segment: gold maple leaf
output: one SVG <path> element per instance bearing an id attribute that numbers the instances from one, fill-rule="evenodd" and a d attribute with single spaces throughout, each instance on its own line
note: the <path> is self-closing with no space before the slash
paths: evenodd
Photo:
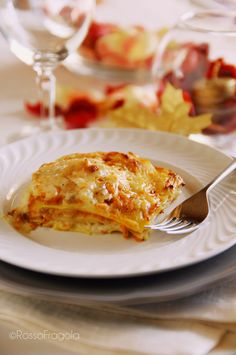
<path id="1" fill-rule="evenodd" d="M 124 105 L 121 107 L 108 113 L 109 117 L 116 126 L 121 127 L 132 127 L 171 132 L 187 136 L 193 133 L 198 133 L 211 124 L 211 114 L 204 114 L 193 117 L 189 116 L 190 103 L 184 101 L 181 89 L 176 89 L 170 84 L 168 84 L 161 98 L 161 103 L 158 112 L 155 112 L 142 104 L 137 100 L 130 98 L 126 100 Z"/>

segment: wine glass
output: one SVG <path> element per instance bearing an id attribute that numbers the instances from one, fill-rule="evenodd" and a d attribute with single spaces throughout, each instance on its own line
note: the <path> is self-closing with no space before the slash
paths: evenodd
<path id="1" fill-rule="evenodd" d="M 158 85 L 158 89 L 160 93 L 165 87 L 168 82 L 176 88 L 182 89 L 185 99 L 192 103 L 192 114 L 211 113 L 213 122 L 210 127 L 204 130 L 205 136 L 201 135 L 201 140 L 209 142 L 220 147 L 226 140 L 236 156 L 235 144 L 236 118 L 236 58 L 234 54 L 234 50 L 236 43 L 236 13 L 228 11 L 208 10 L 210 11 L 191 12 L 184 14 L 177 23 L 163 38 L 159 46 L 157 55 L 153 67 L 153 75 Z"/>
<path id="2" fill-rule="evenodd" d="M 25 127 L 19 136 L 29 135 L 39 131 L 54 129 L 59 128 L 59 121 L 55 117 L 55 81 L 54 70 L 58 65 L 62 61 L 72 52 L 76 50 L 83 40 L 88 30 L 94 7 L 94 0 L 0 0 L 0 28 L 3 35 L 7 41 L 12 52 L 21 60 L 26 64 L 31 65 L 36 73 L 36 78 L 41 106 L 41 116 L 48 119 L 40 120 L 40 126 Z"/>

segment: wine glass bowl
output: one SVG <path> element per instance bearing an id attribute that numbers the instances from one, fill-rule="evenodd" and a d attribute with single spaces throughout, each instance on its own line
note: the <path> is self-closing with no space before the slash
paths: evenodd
<path id="1" fill-rule="evenodd" d="M 158 52 L 153 67 L 153 75 L 158 85 L 158 90 L 161 92 L 167 83 L 171 83 L 174 87 L 182 89 L 184 97 L 192 104 L 192 114 L 210 113 L 212 117 L 212 123 L 210 127 L 205 130 L 205 133 L 212 134 L 221 134 L 230 133 L 236 130 L 236 59 L 233 52 L 236 42 L 236 13 L 225 11 L 215 11 L 210 11 L 192 12 L 183 15 L 177 23 L 163 38 L 159 46 Z"/>
<path id="2" fill-rule="evenodd" d="M 39 90 L 39 99 L 42 104 L 42 115 L 48 116 L 47 123 L 43 122 L 41 128 L 44 129 L 56 128 L 57 124 L 54 113 L 55 99 L 55 78 L 53 74 L 54 68 L 71 53 L 76 50 L 83 40 L 87 32 L 93 12 L 94 4 L 94 0 L 4 0 L 0 2 L 0 27 L 3 35 L 9 44 L 11 51 L 21 60 L 25 63 L 32 66 L 37 75 L 37 82 Z"/>
<path id="3" fill-rule="evenodd" d="M 32 64 L 40 55 L 47 55 L 50 60 L 55 56 L 56 60 L 63 60 L 68 54 L 68 52 L 73 50 L 81 43 L 87 32 L 90 21 L 92 0 L 60 1 L 36 1 L 38 0 L 24 1 L 18 0 L 16 1 L 4 1 L 0 8 L 1 24 L 2 32 L 8 41 L 13 52 L 22 60 L 28 64 Z M 20 48 L 23 49 L 24 46 L 25 50 L 20 54 Z"/>

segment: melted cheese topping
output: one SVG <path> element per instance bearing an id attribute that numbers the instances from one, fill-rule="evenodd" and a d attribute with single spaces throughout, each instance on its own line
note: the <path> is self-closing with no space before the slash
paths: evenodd
<path id="1" fill-rule="evenodd" d="M 39 226 L 45 226 L 60 230 L 86 231 L 92 234 L 97 227 L 105 233 L 118 230 L 126 236 L 130 234 L 139 239 L 143 239 L 148 235 L 143 226 L 151 222 L 179 193 L 183 180 L 176 174 L 168 169 L 156 167 L 148 160 L 131 153 L 126 154 L 117 152 L 98 152 L 82 154 L 78 153 L 63 157 L 54 162 L 43 165 L 33 174 L 27 197 L 27 204 L 9 213 L 13 220 L 14 225 L 18 230 L 22 224 L 28 225 L 28 229 L 33 229 Z"/>

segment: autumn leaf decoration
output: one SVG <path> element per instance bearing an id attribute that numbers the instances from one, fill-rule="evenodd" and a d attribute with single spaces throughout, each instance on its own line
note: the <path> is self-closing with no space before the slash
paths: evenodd
<path id="1" fill-rule="evenodd" d="M 168 83 L 160 99 L 160 105 L 157 112 L 152 110 L 133 97 L 129 96 L 120 108 L 108 112 L 109 119 L 112 121 L 115 126 L 122 127 L 132 127 L 171 132 L 187 136 L 193 133 L 199 133 L 211 124 L 211 114 L 204 114 L 196 116 L 190 116 L 191 103 L 185 101 L 183 97 L 183 90 L 174 88 L 171 84 Z"/>

